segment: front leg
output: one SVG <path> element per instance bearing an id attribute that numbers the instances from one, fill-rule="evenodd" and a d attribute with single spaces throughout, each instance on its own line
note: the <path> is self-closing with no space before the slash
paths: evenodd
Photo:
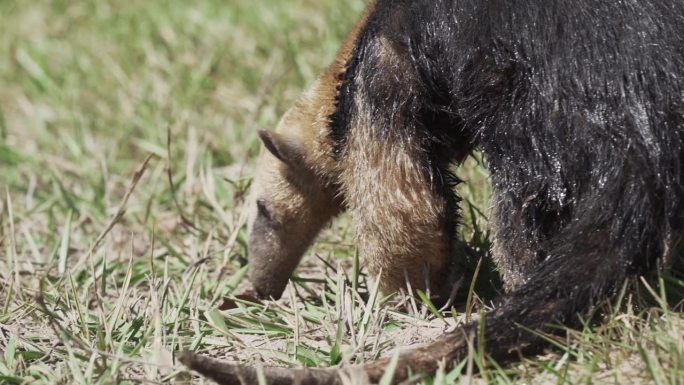
<path id="1" fill-rule="evenodd" d="M 341 185 L 357 236 L 360 253 L 372 274 L 380 274 L 380 288 L 385 294 L 407 288 L 407 279 L 412 289 L 428 290 L 432 293 L 438 293 L 445 282 L 454 244 L 456 205 L 455 198 L 449 186 L 444 184 L 435 173 L 440 172 L 430 168 L 424 151 L 418 146 L 413 146 L 400 138 L 384 141 L 374 136 L 372 127 L 353 131 L 347 146 L 341 180 Z"/>
<path id="2" fill-rule="evenodd" d="M 367 36 L 355 52 L 355 56 L 364 60 L 353 61 L 346 74 L 346 81 L 342 87 L 337 111 L 333 116 L 333 135 L 337 139 L 339 185 L 356 232 L 360 253 L 372 274 L 381 274 L 380 289 L 387 294 L 407 287 L 407 279 L 412 289 L 429 290 L 433 293 L 439 292 L 446 280 L 455 243 L 457 203 L 452 187 L 453 179 L 447 169 L 450 162 L 463 158 L 468 152 L 468 145 L 454 145 L 454 141 L 466 143 L 462 138 L 441 138 L 435 141 L 435 132 L 458 132 L 455 127 L 427 105 L 420 78 L 413 70 L 402 42 L 394 41 L 379 32 L 373 36 Z"/>

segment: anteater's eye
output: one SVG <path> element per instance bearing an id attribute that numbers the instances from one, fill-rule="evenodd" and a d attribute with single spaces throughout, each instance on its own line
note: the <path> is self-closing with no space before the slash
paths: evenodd
<path id="1" fill-rule="evenodd" d="M 258 199 L 256 203 L 257 205 L 258 213 L 260 217 L 263 217 L 268 220 L 272 220 L 271 214 L 268 205 L 264 199 Z"/>

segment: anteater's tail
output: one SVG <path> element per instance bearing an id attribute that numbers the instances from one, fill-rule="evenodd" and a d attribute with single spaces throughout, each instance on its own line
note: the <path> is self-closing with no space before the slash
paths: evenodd
<path id="1" fill-rule="evenodd" d="M 498 308 L 485 316 L 484 320 L 471 323 L 441 336 L 430 344 L 412 348 L 400 353 L 392 382 L 402 382 L 412 373 L 433 373 L 443 361 L 448 367 L 467 357 L 470 342 L 484 346 L 486 354 L 498 361 L 505 361 L 522 353 L 532 353 L 545 346 L 539 333 L 558 331 L 554 326 L 559 324 L 570 325 L 575 323 L 578 314 L 586 314 L 597 300 L 607 297 L 624 278 L 624 268 L 614 263 L 611 258 L 602 258 L 589 250 L 585 250 L 582 269 L 571 265 L 570 260 L 577 262 L 577 258 L 552 258 L 542 263 L 528 283 L 517 291 L 502 297 Z M 310 384 L 323 385 L 342 384 L 341 376 L 348 376 L 352 378 L 360 372 L 369 380 L 374 383 L 380 380 L 390 363 L 390 358 L 385 358 L 362 365 L 343 368 L 303 368 L 299 369 L 272 367 L 255 368 L 221 361 L 183 351 L 178 358 L 183 364 L 220 384 L 259 384 L 258 376 L 263 376 L 267 383 L 276 385 L 295 384 L 306 385 Z M 484 327 L 485 333 L 478 333 L 479 327 Z M 484 336 L 484 341 L 478 341 L 479 336 Z"/>

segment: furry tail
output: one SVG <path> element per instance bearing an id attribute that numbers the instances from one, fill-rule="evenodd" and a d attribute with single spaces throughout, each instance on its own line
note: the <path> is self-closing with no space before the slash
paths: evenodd
<path id="1" fill-rule="evenodd" d="M 484 321 L 474 322 L 443 335 L 429 344 L 413 348 L 400 353 L 393 378 L 394 383 L 405 381 L 411 374 L 435 372 L 441 362 L 452 365 L 467 357 L 470 341 L 483 344 L 487 354 L 499 362 L 515 359 L 521 353 L 530 354 L 544 347 L 544 341 L 537 332 L 554 332 L 553 324 L 573 324 L 577 313 L 586 313 L 596 301 L 608 296 L 616 284 L 622 281 L 619 267 L 609 275 L 605 275 L 612 267 L 604 266 L 611 259 L 594 257 L 583 260 L 597 262 L 580 271 L 562 259 L 548 260 L 539 267 L 529 283 L 515 292 L 502 297 L 498 308 L 484 317 Z M 284 385 L 297 384 L 335 385 L 342 384 L 342 376 L 353 378 L 360 373 L 365 380 L 375 384 L 381 379 L 390 363 L 390 358 L 385 358 L 362 365 L 343 368 L 304 368 L 298 369 L 271 367 L 255 368 L 242 366 L 236 363 L 228 363 L 183 351 L 179 357 L 180 361 L 188 367 L 221 384 L 256 384 L 261 374 L 268 384 Z M 485 334 L 477 333 L 480 327 L 485 327 Z M 476 341 L 482 335 L 485 341 Z"/>
<path id="2" fill-rule="evenodd" d="M 260 375 L 269 385 L 343 385 L 342 378 L 360 379 L 364 382 L 376 383 L 381 379 L 390 363 L 390 358 L 385 358 L 362 365 L 342 368 L 304 368 L 298 369 L 274 367 L 246 367 L 236 363 L 231 363 L 207 357 L 185 351 L 180 353 L 178 357 L 179 361 L 189 368 L 223 385 L 249 385 L 259 383 Z M 428 345 L 412 349 L 400 354 L 392 382 L 402 381 L 408 378 L 409 373 L 430 373 L 436 371 L 439 363 L 443 360 L 451 362 L 467 354 L 468 350 L 465 337 L 463 330 L 448 333 Z"/>

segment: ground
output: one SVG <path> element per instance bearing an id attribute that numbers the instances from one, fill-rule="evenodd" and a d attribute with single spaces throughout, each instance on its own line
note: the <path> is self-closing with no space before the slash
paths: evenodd
<path id="1" fill-rule="evenodd" d="M 479 274 L 478 285 L 463 284 L 463 303 L 443 314 L 419 299 L 402 296 L 380 298 L 356 257 L 354 241 L 344 217 L 331 225 L 308 255 L 281 301 L 254 303 L 239 293 L 244 282 L 246 247 L 244 203 L 258 148 L 256 129 L 273 127 L 280 115 L 333 57 L 337 46 L 363 8 L 364 0 L 163 1 L 99 0 L 1 0 L 0 5 L 0 383 L 63 384 L 157 383 L 162 382 L 207 383 L 174 363 L 174 352 L 188 348 L 243 362 L 291 366 L 325 366 L 369 360 L 415 342 L 423 342 L 485 309 L 489 302 L 478 288 L 488 282 L 488 274 Z M 684 287 L 682 279 L 671 275 L 630 284 L 625 294 L 601 310 L 603 320 L 554 340 L 555 350 L 504 368 L 486 359 L 475 349 L 469 360 L 423 383 L 551 383 L 555 384 L 628 383 L 682 384 L 684 376 L 684 317 L 677 299 Z M 464 219 L 462 234 L 475 250 L 486 254 L 488 189 L 482 163 L 472 159 L 461 169 Z M 464 282 L 470 282 L 478 260 L 474 257 Z"/>

